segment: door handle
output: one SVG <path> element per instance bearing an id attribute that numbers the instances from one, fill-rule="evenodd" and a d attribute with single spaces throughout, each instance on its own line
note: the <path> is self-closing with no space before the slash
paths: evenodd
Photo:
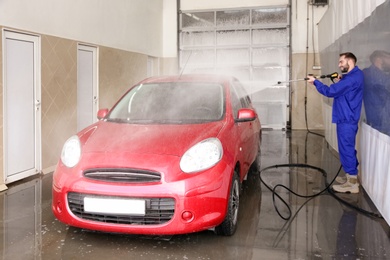
<path id="1" fill-rule="evenodd" d="M 36 110 L 39 110 L 40 104 L 41 106 L 40 100 L 36 100 L 35 103 Z"/>

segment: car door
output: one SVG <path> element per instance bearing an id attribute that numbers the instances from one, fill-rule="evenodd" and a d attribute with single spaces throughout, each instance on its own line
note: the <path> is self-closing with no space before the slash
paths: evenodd
<path id="1" fill-rule="evenodd" d="M 240 141 L 240 158 L 242 169 L 243 174 L 247 172 L 255 156 L 257 149 L 254 149 L 255 145 L 254 130 L 253 121 L 246 122 L 235 122 L 238 130 L 238 134 Z M 231 91 L 233 114 L 234 119 L 237 119 L 239 109 L 244 108 L 250 108 L 249 98 L 239 82 L 236 81 L 232 83 Z"/>

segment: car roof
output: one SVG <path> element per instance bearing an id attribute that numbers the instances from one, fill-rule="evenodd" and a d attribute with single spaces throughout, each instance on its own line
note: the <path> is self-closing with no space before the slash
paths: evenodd
<path id="1" fill-rule="evenodd" d="M 237 80 L 232 76 L 221 75 L 211 74 L 186 74 L 182 75 L 176 75 L 160 76 L 156 76 L 148 78 L 138 83 L 140 84 L 162 82 L 215 82 L 220 83 L 229 82 L 235 80 Z"/>

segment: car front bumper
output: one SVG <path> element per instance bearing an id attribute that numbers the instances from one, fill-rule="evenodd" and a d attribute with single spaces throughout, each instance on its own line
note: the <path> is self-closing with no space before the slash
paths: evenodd
<path id="1" fill-rule="evenodd" d="M 60 221 L 69 225 L 81 228 L 106 232 L 137 234 L 164 235 L 179 234 L 195 232 L 212 228 L 218 225 L 224 220 L 227 208 L 227 202 L 233 169 L 222 161 L 210 169 L 200 173 L 184 175 L 186 177 L 171 181 L 167 181 L 164 177 L 160 183 L 138 184 L 110 183 L 88 179 L 82 176 L 80 167 L 75 169 L 69 169 L 59 163 L 53 177 L 53 189 L 52 209 L 54 214 Z M 121 206 L 122 200 L 133 203 L 134 199 L 145 204 L 145 212 L 135 214 L 104 212 L 87 212 L 84 207 L 85 197 L 95 199 L 109 199 Z M 69 177 L 74 175 L 78 177 Z"/>

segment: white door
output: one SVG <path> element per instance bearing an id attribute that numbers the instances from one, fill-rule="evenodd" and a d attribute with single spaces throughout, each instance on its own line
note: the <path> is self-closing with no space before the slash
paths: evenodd
<path id="1" fill-rule="evenodd" d="M 41 120 L 40 103 L 41 96 L 40 91 L 40 38 L 37 36 L 3 30 L 3 44 L 4 48 L 3 63 L 3 92 L 4 116 L 3 120 L 4 130 L 3 134 L 4 152 L 4 175 L 5 183 L 10 183 L 35 174 L 41 171 L 41 129 L 40 124 Z"/>
<path id="2" fill-rule="evenodd" d="M 89 125 L 97 121 L 98 97 L 98 92 L 97 51 L 96 47 L 79 44 L 78 49 L 77 92 L 77 131 L 81 130 Z"/>

